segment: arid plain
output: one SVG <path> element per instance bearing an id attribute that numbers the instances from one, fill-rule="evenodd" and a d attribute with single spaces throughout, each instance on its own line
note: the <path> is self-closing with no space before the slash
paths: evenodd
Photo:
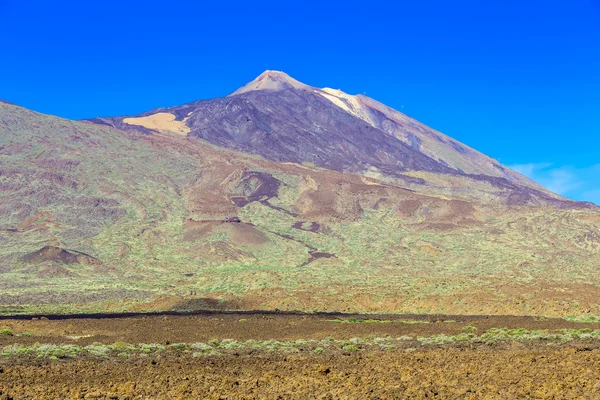
<path id="1" fill-rule="evenodd" d="M 362 398 L 375 399 L 416 398 L 451 398 L 458 399 L 505 398 L 593 399 L 600 395 L 600 324 L 528 317 L 352 315 L 287 315 L 279 313 L 216 313 L 190 316 L 141 316 L 125 318 L 28 319 L 0 321 L 12 334 L 0 335 L 0 399 L 131 399 L 142 398 L 165 399 L 315 398 L 322 399 Z"/>

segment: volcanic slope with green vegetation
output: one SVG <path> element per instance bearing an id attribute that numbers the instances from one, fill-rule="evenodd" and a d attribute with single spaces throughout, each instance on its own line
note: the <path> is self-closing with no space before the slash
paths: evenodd
<path id="1" fill-rule="evenodd" d="M 600 214 L 596 208 L 557 208 L 553 206 L 509 205 L 488 200 L 489 182 L 471 180 L 460 198 L 435 193 L 436 180 L 445 180 L 444 187 L 469 178 L 421 174 L 423 191 L 367 176 L 293 163 L 271 161 L 225 149 L 169 131 L 140 132 L 87 122 L 69 121 L 0 102 L 0 311 L 4 313 L 61 313 L 213 309 L 271 309 L 313 311 L 397 312 L 461 314 L 525 314 L 580 317 L 600 315 Z"/>

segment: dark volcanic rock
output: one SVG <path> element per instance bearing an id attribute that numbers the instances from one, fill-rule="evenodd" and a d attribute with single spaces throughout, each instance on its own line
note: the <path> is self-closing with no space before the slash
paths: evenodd
<path id="1" fill-rule="evenodd" d="M 247 172 L 240 178 L 240 184 L 233 190 L 241 195 L 231 198 L 238 208 L 254 201 L 266 201 L 273 197 L 277 197 L 278 193 L 280 182 L 270 174 L 258 172 Z"/>
<path id="2" fill-rule="evenodd" d="M 418 170 L 452 173 L 451 169 L 416 151 L 402 142 L 367 124 L 363 121 L 346 113 L 321 96 L 303 90 L 287 89 L 279 92 L 268 92 L 254 91 L 227 98 L 195 103 L 196 107 L 188 122 L 192 136 L 225 147 L 262 156 L 270 160 L 297 163 L 311 162 L 317 166 L 340 171 L 359 172 L 371 166 L 384 167 L 392 163 L 397 165 L 397 171 Z"/>

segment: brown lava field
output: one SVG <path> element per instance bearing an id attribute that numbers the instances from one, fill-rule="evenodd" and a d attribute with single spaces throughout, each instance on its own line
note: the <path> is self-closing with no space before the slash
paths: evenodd
<path id="1" fill-rule="evenodd" d="M 0 349 L 13 346 L 72 345 L 80 347 L 111 345 L 126 349 L 128 344 L 152 343 L 163 347 L 163 351 L 124 357 L 123 353 L 100 357 L 82 353 L 75 357 L 55 359 L 27 354 L 15 357 L 0 356 L 0 399 L 198 399 L 284 398 L 289 399 L 397 399 L 401 398 L 422 399 L 505 399 L 518 398 L 591 399 L 600 398 L 600 339 L 584 338 L 566 341 L 532 340 L 467 341 L 435 344 L 419 342 L 415 338 L 456 337 L 468 331 L 478 336 L 495 328 L 526 330 L 530 332 L 596 332 L 600 324 L 527 317 L 369 315 L 297 315 L 232 313 L 188 316 L 154 316 L 123 318 L 101 318 L 0 320 L 0 329 L 10 330 L 11 334 L 0 335 Z M 248 345 L 231 348 L 218 354 L 193 354 L 194 343 L 218 343 L 255 343 L 254 348 Z M 255 346 L 275 341 L 294 342 L 298 346 L 284 350 L 270 350 Z M 395 338 L 407 338 L 388 348 L 368 345 Z M 323 343 L 333 343 L 324 351 L 313 348 Z"/>

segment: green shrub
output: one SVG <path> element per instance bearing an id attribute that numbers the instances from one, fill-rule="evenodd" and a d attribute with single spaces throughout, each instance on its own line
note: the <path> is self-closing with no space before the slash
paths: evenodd
<path id="1" fill-rule="evenodd" d="M 427 324 L 431 323 L 429 321 L 415 320 L 399 320 L 397 321 L 406 324 Z"/>
<path id="2" fill-rule="evenodd" d="M 158 352 L 164 350 L 165 350 L 166 346 L 159 344 L 141 344 L 137 346 L 141 349 L 142 353 L 148 354 L 154 351 L 154 352 Z"/>
<path id="3" fill-rule="evenodd" d="M 273 340 L 269 341 L 263 342 L 262 348 L 267 350 L 268 351 L 274 351 L 279 349 L 282 347 L 282 343 L 279 341 L 274 341 Z"/>
<path id="4" fill-rule="evenodd" d="M 380 343 L 379 346 L 380 350 L 384 351 L 395 350 L 397 349 L 397 346 L 393 344 L 384 343 Z"/>
<path id="5" fill-rule="evenodd" d="M 110 351 L 111 350 L 109 346 L 100 344 L 94 344 L 84 347 L 85 351 L 92 355 L 100 357 L 106 357 Z"/>
<path id="6" fill-rule="evenodd" d="M 358 352 L 361 350 L 358 346 L 351 344 L 347 344 L 349 345 L 344 345 L 342 348 L 343 351 L 350 352 Z"/>
<path id="7" fill-rule="evenodd" d="M 0 335 L 14 336 L 13 335 L 13 334 L 11 330 L 9 329 L 0 329 Z"/>
<path id="8" fill-rule="evenodd" d="M 194 350 L 208 351 L 213 350 L 213 347 L 212 347 L 205 343 L 194 343 L 189 346 Z"/>
<path id="9" fill-rule="evenodd" d="M 595 323 L 600 322 L 600 316 L 578 316 L 580 317 L 573 316 L 569 316 L 565 318 L 567 321 L 576 322 Z"/>
<path id="10" fill-rule="evenodd" d="M 30 347 L 24 347 L 20 345 L 14 344 L 15 345 L 11 345 L 0 348 L 0 355 L 3 356 L 7 357 L 24 355 L 32 353 L 34 349 Z"/>
<path id="11" fill-rule="evenodd" d="M 464 326 L 461 330 L 464 332 L 472 332 L 477 331 L 477 327 L 473 326 Z"/>
<path id="12" fill-rule="evenodd" d="M 438 335 L 439 336 L 425 337 L 419 337 L 418 336 L 417 341 L 423 345 L 442 344 L 453 342 L 454 342 L 461 339 L 456 336 Z"/>
<path id="13" fill-rule="evenodd" d="M 226 349 L 239 349 L 243 347 L 243 345 L 235 340 L 233 339 L 223 339 L 219 344 L 219 348 Z"/>
<path id="14" fill-rule="evenodd" d="M 112 346 L 113 349 L 117 351 L 133 350 L 134 348 L 135 347 L 131 345 L 124 342 L 115 342 Z"/>
<path id="15" fill-rule="evenodd" d="M 74 358 L 82 351 L 81 347 L 74 345 L 63 345 L 43 344 L 34 349 L 37 354 L 39 358 L 44 358 L 48 357 L 51 359 L 55 359 Z"/>

